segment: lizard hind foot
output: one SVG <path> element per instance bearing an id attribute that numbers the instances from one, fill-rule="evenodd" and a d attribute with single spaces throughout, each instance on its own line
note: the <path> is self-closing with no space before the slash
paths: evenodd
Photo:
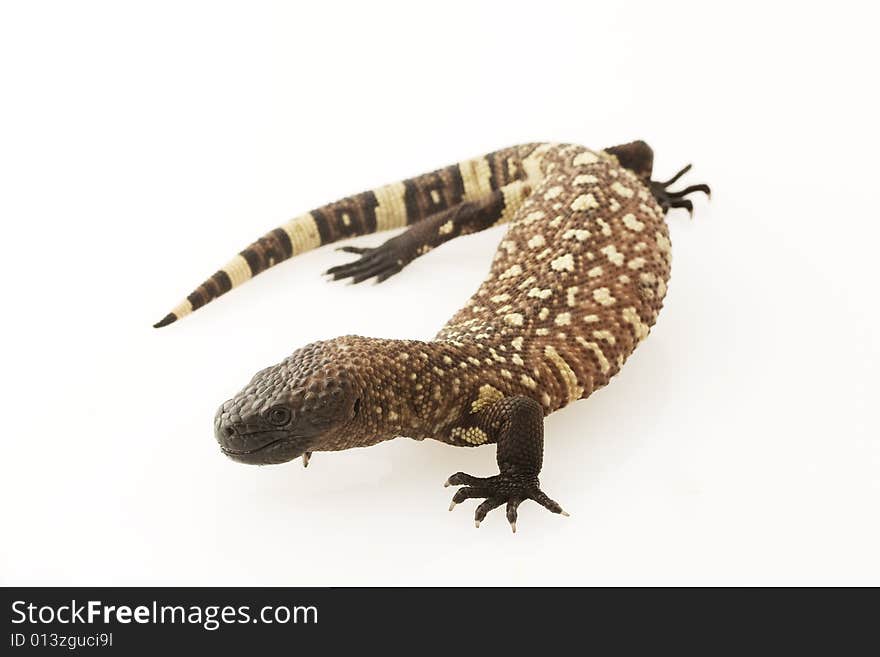
<path id="1" fill-rule="evenodd" d="M 684 208 L 693 216 L 693 203 L 685 197 L 696 192 L 700 192 L 705 193 L 711 199 L 711 188 L 706 184 L 698 184 L 689 186 L 681 190 L 674 191 L 668 188 L 674 184 L 686 173 L 691 169 L 692 165 L 688 164 L 679 171 L 671 178 L 665 181 L 650 181 L 650 188 L 653 195 L 665 213 L 671 208 Z"/>
<path id="2" fill-rule="evenodd" d="M 336 280 L 351 278 L 350 283 L 355 284 L 376 276 L 376 282 L 381 282 L 399 272 L 407 263 L 405 257 L 397 252 L 396 244 L 389 240 L 378 247 L 368 248 L 350 246 L 340 247 L 336 250 L 359 255 L 358 259 L 344 264 L 332 267 L 324 273 Z"/>

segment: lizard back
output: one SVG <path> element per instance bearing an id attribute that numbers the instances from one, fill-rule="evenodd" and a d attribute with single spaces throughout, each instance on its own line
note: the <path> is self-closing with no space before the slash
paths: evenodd
<path id="1" fill-rule="evenodd" d="M 490 272 L 478 290 L 436 336 L 437 340 L 480 352 L 469 359 L 493 365 L 474 367 L 467 377 L 484 396 L 528 395 L 540 402 L 546 414 L 587 396 L 610 380 L 654 324 L 663 302 L 670 273 L 670 243 L 664 213 L 645 184 L 611 155 L 572 145 L 539 144 L 518 162 L 511 156 L 510 167 L 521 167 L 533 183 L 532 191 L 511 218 L 511 226 L 498 247 Z"/>

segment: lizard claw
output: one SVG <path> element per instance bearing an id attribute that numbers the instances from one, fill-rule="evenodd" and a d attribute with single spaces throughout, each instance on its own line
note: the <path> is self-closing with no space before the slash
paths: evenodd
<path id="1" fill-rule="evenodd" d="M 361 255 L 373 250 L 373 249 L 367 247 L 345 246 L 335 248 L 336 251 L 343 252 L 351 253 Z"/>

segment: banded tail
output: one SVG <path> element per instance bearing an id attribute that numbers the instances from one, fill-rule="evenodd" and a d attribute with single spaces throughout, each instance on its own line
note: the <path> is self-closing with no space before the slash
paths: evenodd
<path id="1" fill-rule="evenodd" d="M 527 178 L 521 159 L 538 144 L 528 144 L 502 150 L 339 200 L 297 217 L 264 235 L 241 252 L 199 286 L 153 327 L 160 328 L 175 322 L 260 273 L 291 257 L 346 238 L 386 231 L 412 224 L 428 216 L 468 201 L 473 201 L 514 181 Z"/>

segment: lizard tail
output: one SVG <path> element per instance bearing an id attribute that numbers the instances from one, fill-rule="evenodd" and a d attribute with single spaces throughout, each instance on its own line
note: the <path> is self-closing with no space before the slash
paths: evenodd
<path id="1" fill-rule="evenodd" d="M 293 256 L 342 239 L 394 229 L 414 223 L 430 215 L 458 205 L 464 201 L 476 199 L 508 182 L 508 159 L 516 157 L 523 147 L 518 147 L 466 161 L 339 200 L 300 216 L 269 232 L 242 251 L 198 287 L 153 326 L 157 329 L 171 324 L 269 268 Z"/>
<path id="2" fill-rule="evenodd" d="M 161 328 L 178 320 L 276 264 L 297 254 L 311 250 L 322 244 L 322 232 L 318 221 L 327 221 L 323 216 L 310 213 L 294 219 L 280 227 L 271 231 L 247 247 L 200 285 L 158 322 L 154 324 L 154 328 Z M 329 235 L 330 230 L 325 227 L 324 233 Z"/>

